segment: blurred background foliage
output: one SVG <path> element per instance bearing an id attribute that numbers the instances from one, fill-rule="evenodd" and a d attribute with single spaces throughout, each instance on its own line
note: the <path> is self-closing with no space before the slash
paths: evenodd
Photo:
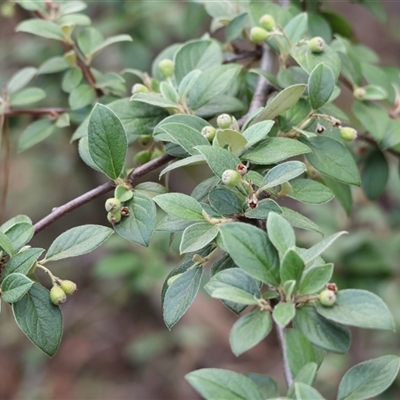
<path id="1" fill-rule="evenodd" d="M 14 324 L 9 306 L 4 306 L 0 318 L 0 399 L 58 399 L 199 399 L 183 378 L 185 372 L 204 367 L 218 367 L 239 371 L 250 371 L 282 377 L 279 352 L 273 336 L 238 358 L 231 353 L 228 340 L 230 329 L 236 317 L 215 300 L 210 299 L 203 291 L 177 326 L 169 333 L 162 321 L 160 295 L 162 281 L 177 262 L 176 239 L 172 244 L 172 252 L 167 235 L 156 234 L 149 249 L 138 247 L 116 236 L 95 252 L 75 259 L 59 262 L 53 266 L 58 276 L 76 281 L 80 291 L 63 305 L 65 329 L 64 338 L 58 353 L 51 361 L 32 345 Z M 334 279 L 340 288 L 351 287 L 368 289 L 378 294 L 387 302 L 400 329 L 400 193 L 399 160 L 389 154 L 390 178 L 387 191 L 374 203 L 367 200 L 359 189 L 354 189 L 355 202 L 351 216 L 347 217 L 336 201 L 316 207 L 302 206 L 302 211 L 317 222 L 327 234 L 344 229 L 350 232 L 326 253 L 325 259 L 336 263 Z M 127 32 L 135 41 L 110 46 L 95 59 L 94 67 L 109 72 L 132 68 L 148 71 L 155 56 L 169 44 L 186 41 L 206 34 L 210 21 L 201 4 L 184 1 L 130 1 L 87 2 L 91 22 L 105 37 Z M 102 176 L 85 165 L 79 158 L 76 143 L 70 145 L 70 138 L 77 125 L 60 130 L 45 141 L 23 153 L 17 153 L 17 140 L 24 127 L 32 121 L 31 117 L 10 118 L 10 154 L 7 202 L 2 207 L 5 220 L 17 214 L 27 214 L 35 222 L 49 213 L 52 208 L 62 204 L 103 182 Z M 30 16 L 30 12 L 3 0 L 0 28 L 0 87 L 17 70 L 26 66 L 39 67 L 47 58 L 64 54 L 58 42 L 14 32 L 15 26 Z M 382 65 L 400 66 L 400 53 L 398 24 L 400 20 L 400 3 L 382 1 L 389 18 L 384 26 L 360 6 L 343 1 L 333 1 L 329 4 L 352 23 L 356 38 L 379 54 Z M 324 363 L 316 387 L 329 398 L 333 398 L 338 381 L 350 365 L 384 354 L 399 354 L 400 340 L 394 341 L 391 333 L 354 330 L 351 352 L 345 356 L 330 354 Z M 58 234 L 78 224 L 90 223 L 107 224 L 103 198 L 83 206 L 34 237 L 32 245 L 46 248 Z M 67 95 L 60 90 L 61 73 L 39 75 L 34 84 L 46 88 L 47 96 L 39 106 L 68 106 Z M 188 194 L 204 176 L 199 167 L 192 167 L 170 174 L 169 186 Z M 315 234 L 298 230 L 299 245 L 312 245 L 318 238 Z M 400 399 L 400 378 L 381 399 Z M 352 96 L 344 94 L 337 104 L 345 110 Z M 133 75 L 125 75 L 128 89 L 137 81 Z M 6 183 L 4 169 L 1 183 L 4 196 Z M 6 153 L 4 145 L 1 153 L 3 169 Z M 225 38 L 219 29 L 213 35 L 219 38 Z M 145 179 L 157 181 L 157 173 Z M 74 123 L 83 119 L 77 112 Z"/>

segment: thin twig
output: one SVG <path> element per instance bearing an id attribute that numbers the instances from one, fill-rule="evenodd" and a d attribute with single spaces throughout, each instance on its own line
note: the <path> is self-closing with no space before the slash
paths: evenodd
<path id="1" fill-rule="evenodd" d="M 361 140 L 373 146 L 374 147 L 379 148 L 379 144 L 378 143 L 375 139 L 368 135 L 364 133 L 358 133 L 356 140 Z M 386 152 L 391 154 L 399 158 L 400 158 L 400 153 L 392 149 L 385 149 Z"/>
<path id="2" fill-rule="evenodd" d="M 40 108 L 36 109 L 8 109 L 4 111 L 2 115 L 9 117 L 24 115 L 31 115 L 35 116 L 44 115 L 57 116 L 64 113 L 68 112 L 70 110 L 63 108 Z"/>
<path id="3" fill-rule="evenodd" d="M 287 350 L 285 339 L 285 329 L 279 325 L 278 324 L 274 325 L 276 326 L 277 335 L 280 347 L 282 351 L 283 361 L 284 374 L 288 389 L 293 383 L 293 377 L 290 368 L 288 359 Z"/>
<path id="4" fill-rule="evenodd" d="M 257 84 L 256 89 L 251 102 L 248 112 L 241 118 L 238 121 L 239 126 L 242 126 L 248 117 L 255 111 L 260 107 L 264 106 L 266 101 L 267 96 L 271 85 L 265 77 L 259 76 Z M 262 55 L 260 63 L 260 69 L 267 71 L 271 71 L 271 64 L 272 62 L 270 49 L 264 43 L 262 51 Z"/>
<path id="5" fill-rule="evenodd" d="M 115 186 L 114 182 L 110 181 L 91 190 L 83 194 L 63 205 L 54 209 L 50 214 L 37 222 L 34 226 L 35 234 L 39 232 L 63 216 L 70 212 L 91 201 L 112 190 Z M 160 167 L 173 159 L 173 157 L 167 154 L 165 154 L 137 168 L 129 175 L 128 179 L 130 184 L 133 184 L 136 179 Z"/>

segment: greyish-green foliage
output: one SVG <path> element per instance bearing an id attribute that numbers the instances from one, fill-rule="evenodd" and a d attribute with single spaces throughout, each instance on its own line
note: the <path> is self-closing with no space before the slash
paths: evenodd
<path id="1" fill-rule="evenodd" d="M 33 13 L 31 18 L 20 23 L 15 30 L 61 42 L 67 53 L 47 60 L 40 67 L 26 66 L 8 79 L 0 103 L 2 127 L 6 118 L 24 113 L 24 107 L 39 102 L 47 95 L 44 89 L 27 85 L 39 75 L 64 72 L 60 86 L 68 98 L 69 109 L 29 112 L 39 117 L 21 133 L 18 149 L 23 152 L 51 136 L 56 130 L 69 125 L 76 109 L 81 113 L 83 121 L 72 134 L 71 141 L 79 140 L 79 153 L 84 162 L 113 181 L 81 204 L 115 187 L 114 198 L 106 216 L 113 226 L 81 225 L 64 232 L 54 240 L 41 260 L 43 249 L 27 246 L 35 231 L 51 223 L 51 218 L 34 226 L 29 218 L 20 214 L 0 226 L 1 270 L 1 299 L 11 305 L 17 324 L 33 343 L 51 357 L 56 353 L 62 334 L 62 318 L 58 299 L 38 282 L 34 271 L 41 268 L 49 274 L 53 288 L 62 288 L 62 281 L 49 270 L 46 263 L 84 254 L 101 245 L 113 232 L 134 243 L 147 247 L 155 230 L 180 237 L 181 263 L 167 276 L 162 291 L 163 317 L 170 330 L 186 312 L 197 295 L 207 265 L 214 260 L 205 290 L 239 316 L 230 333 L 230 344 L 234 355 L 242 354 L 269 336 L 274 325 L 280 333 L 288 390 L 284 395 L 300 400 L 323 398 L 313 386 L 326 352 L 346 353 L 352 344 L 349 326 L 393 331 L 395 327 L 389 309 L 375 293 L 359 289 L 339 289 L 331 282 L 334 264 L 323 261 L 324 251 L 345 232 L 334 234 L 305 249 L 297 246 L 295 227 L 324 234 L 319 225 L 295 210 L 297 202 L 317 205 L 329 202 L 335 196 L 349 215 L 352 207 L 351 186 L 361 186 L 366 196 L 374 201 L 385 191 L 388 178 L 387 151 L 400 155 L 400 122 L 392 114 L 398 114 L 400 75 L 376 66 L 372 51 L 354 42 L 346 19 L 327 12 L 321 4 L 308 9 L 312 2 L 292 0 L 288 8 L 268 1 L 200 1 L 212 18 L 213 30 L 225 26 L 226 43 L 207 36 L 167 47 L 155 60 L 150 74 L 132 69 L 127 71 L 143 81 L 128 98 L 124 76 L 92 68 L 92 59 L 106 47 L 133 38 L 123 34 L 105 39 L 84 14 L 84 1 L 62 1 L 59 7 L 49 0 L 17 1 L 18 5 Z M 278 399 L 278 383 L 268 376 L 208 368 L 188 373 L 185 378 L 205 399 Z M 353 366 L 344 376 L 339 387 L 337 400 L 370 398 L 384 391 L 398 375 L 399 357 L 385 356 Z M 192 164 L 201 165 L 212 177 L 200 182 L 192 194 L 172 192 L 156 182 L 135 183 L 135 178 L 163 165 L 160 176 Z M 366 156 L 357 155 L 341 129 L 352 116 L 372 148 Z M 241 57 L 230 52 L 240 40 L 252 48 L 245 57 L 263 60 L 258 68 L 248 69 L 249 63 L 238 63 Z M 351 116 L 332 103 L 346 87 L 355 93 Z M 126 160 L 127 151 L 138 139 L 147 141 L 146 151 L 135 156 L 135 166 Z M 380 3 L 358 0 L 384 20 Z M 274 22 L 266 31 L 254 30 L 264 15 Z M 227 112 L 230 126 L 217 127 L 216 116 Z M 265 59 L 279 59 L 277 70 L 266 69 Z M 260 31 L 267 39 L 252 44 L 247 39 Z M 166 215 L 156 227 L 157 205 Z M 203 135 L 206 127 L 212 127 L 213 137 Z M 295 201 L 283 202 L 288 197 Z"/>

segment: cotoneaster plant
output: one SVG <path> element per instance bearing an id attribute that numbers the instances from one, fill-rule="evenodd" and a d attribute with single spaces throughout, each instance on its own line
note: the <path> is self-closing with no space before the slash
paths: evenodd
<path id="1" fill-rule="evenodd" d="M 29 339 L 51 357 L 57 352 L 62 336 L 61 304 L 77 289 L 75 283 L 55 276 L 49 266 L 55 261 L 92 252 L 115 233 L 136 244 L 147 247 L 155 231 L 178 236 L 182 260 L 167 276 L 161 291 L 164 322 L 171 330 L 196 298 L 205 269 L 209 277 L 204 289 L 239 317 L 232 327 L 229 340 L 233 353 L 238 356 L 266 339 L 275 328 L 280 344 L 287 388 L 281 393 L 273 377 L 254 373 L 243 374 L 216 368 L 206 368 L 188 373 L 185 378 L 205 399 L 323 399 L 314 385 L 326 352 L 346 353 L 352 344 L 349 326 L 394 331 L 394 320 L 382 299 L 368 290 L 336 288 L 333 264 L 323 260 L 324 251 L 347 232 L 342 231 L 325 237 L 319 225 L 299 212 L 295 201 L 312 205 L 324 204 L 336 197 L 347 213 L 351 213 L 352 197 L 351 186 L 361 186 L 366 196 L 375 200 L 386 188 L 388 164 L 386 153 L 400 157 L 398 78 L 394 86 L 391 73 L 373 64 L 374 52 L 353 42 L 344 19 L 339 21 L 319 3 L 294 0 L 286 6 L 270 2 L 203 2 L 215 28 L 224 27 L 225 39 L 222 43 L 209 36 L 165 48 L 154 61 L 151 73 L 127 70 L 143 82 L 134 85 L 129 98 L 122 74 L 102 72 L 92 67 L 93 58 L 111 43 L 132 40 L 127 34 L 105 39 L 84 17 L 85 2 L 75 1 L 59 3 L 39 0 L 33 2 L 17 1 L 20 6 L 32 12 L 32 18 L 17 25 L 16 30 L 60 42 L 60 55 L 44 62 L 39 68 L 27 66 L 11 77 L 3 90 L 0 107 L 2 129 L 10 116 L 31 115 L 39 117 L 20 134 L 19 151 L 25 151 L 50 136 L 58 128 L 70 125 L 71 110 L 81 110 L 87 117 L 72 134 L 71 141 L 78 146 L 80 156 L 87 165 L 110 179 L 104 184 L 55 209 L 35 224 L 25 215 L 14 216 L 0 227 L 1 267 L 1 300 L 11 305 L 16 322 Z M 399 371 L 399 356 L 387 355 L 355 365 L 341 378 L 337 400 L 363 399 L 376 396 L 390 386 Z M 57 237 L 47 250 L 28 245 L 33 236 L 73 209 L 109 192 L 114 192 L 106 202 L 102 225 L 78 225 Z M 179 168 L 200 163 L 209 174 L 191 193 L 172 192 L 158 182 L 136 183 L 136 179 L 162 167 L 160 178 Z M 24 86 L 41 74 L 64 71 L 61 87 L 68 97 L 69 108 L 25 108 L 47 96 L 44 89 Z M 348 126 L 350 116 L 332 102 L 346 89 L 355 94 L 352 114 L 359 130 Z M 321 240 L 308 248 L 298 247 L 295 228 L 320 233 Z M 355 153 L 348 141 L 363 141 L 375 157 L 371 160 Z M 50 291 L 38 281 L 34 271 L 44 269 L 52 283 Z M 128 148 L 138 141 L 142 147 L 127 164 Z M 245 42 L 251 50 L 239 51 L 238 42 Z M 157 207 L 166 214 L 157 225 Z M 379 185 L 370 176 L 380 171 Z M 379 120 L 379 124 L 371 124 L 371 117 Z"/>

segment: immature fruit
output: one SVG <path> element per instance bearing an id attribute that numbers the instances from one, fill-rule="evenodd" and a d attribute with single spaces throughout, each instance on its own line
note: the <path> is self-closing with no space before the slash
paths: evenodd
<path id="1" fill-rule="evenodd" d="M 110 223 L 114 225 L 120 222 L 122 217 L 121 212 L 114 213 L 110 212 L 107 214 L 107 218 Z"/>
<path id="2" fill-rule="evenodd" d="M 56 285 L 52 287 L 50 291 L 50 299 L 53 304 L 58 305 L 59 305 L 65 302 L 66 300 L 66 294 L 62 288 Z"/>
<path id="3" fill-rule="evenodd" d="M 149 91 L 149 90 L 145 85 L 138 83 L 136 84 L 134 84 L 131 91 L 133 93 L 131 94 L 142 93 L 148 93 Z"/>
<path id="4" fill-rule="evenodd" d="M 311 51 L 315 53 L 319 53 L 323 52 L 325 44 L 325 42 L 323 38 L 319 37 L 315 37 L 308 41 L 308 45 Z"/>
<path id="5" fill-rule="evenodd" d="M 6 18 L 10 18 L 14 16 L 15 12 L 15 8 L 13 3 L 6 3 L 2 5 L 0 9 L 0 13 L 2 16 Z"/>
<path id="6" fill-rule="evenodd" d="M 66 295 L 71 295 L 77 291 L 77 285 L 73 281 L 67 280 L 62 280 L 60 284 L 61 289 L 63 290 Z"/>
<path id="7" fill-rule="evenodd" d="M 221 177 L 222 181 L 225 185 L 234 187 L 239 185 L 241 183 L 242 179 L 241 175 L 237 171 L 233 170 L 228 170 L 224 171 Z"/>
<path id="8" fill-rule="evenodd" d="M 163 59 L 163 60 L 159 62 L 158 66 L 162 74 L 167 78 L 172 76 L 174 72 L 174 64 L 172 60 L 168 59 Z"/>
<path id="9" fill-rule="evenodd" d="M 320 303 L 324 306 L 330 307 L 334 305 L 336 301 L 336 296 L 335 292 L 327 289 L 325 290 L 323 290 L 319 295 L 319 299 Z"/>
<path id="10" fill-rule="evenodd" d="M 144 150 L 139 152 L 134 156 L 133 161 L 136 166 L 140 166 L 146 164 L 149 160 L 150 162 L 151 154 L 148 150 Z"/>
<path id="11" fill-rule="evenodd" d="M 217 121 L 217 125 L 222 129 L 226 129 L 230 127 L 232 120 L 231 116 L 227 114 L 222 114 L 218 116 Z"/>
<path id="12" fill-rule="evenodd" d="M 349 141 L 353 141 L 357 136 L 357 132 L 354 128 L 348 127 L 341 127 L 339 130 L 341 135 L 343 139 Z"/>
<path id="13" fill-rule="evenodd" d="M 253 27 L 250 32 L 250 40 L 254 43 L 262 42 L 266 40 L 269 36 L 269 32 L 263 28 L 259 27 Z"/>
<path id="14" fill-rule="evenodd" d="M 152 135 L 140 135 L 138 139 L 139 143 L 143 146 L 147 146 L 152 140 Z"/>
<path id="15" fill-rule="evenodd" d="M 353 94 L 354 98 L 358 100 L 363 100 L 365 98 L 366 94 L 366 93 L 365 89 L 361 87 L 358 87 L 354 89 Z"/>
<path id="16" fill-rule="evenodd" d="M 275 21 L 272 15 L 268 14 L 264 14 L 260 19 L 259 22 L 262 28 L 263 28 L 268 31 L 272 31 L 275 27 Z"/>
<path id="17" fill-rule="evenodd" d="M 201 134 L 210 142 L 212 142 L 214 138 L 216 133 L 216 129 L 214 127 L 210 126 L 206 126 L 201 130 Z"/>
<path id="18" fill-rule="evenodd" d="M 155 149 L 154 149 L 151 155 L 151 160 L 153 160 L 165 154 L 166 153 L 162 150 L 157 148 Z"/>
<path id="19" fill-rule="evenodd" d="M 115 198 L 108 198 L 105 204 L 105 208 L 107 212 L 114 212 L 112 213 L 118 212 L 121 208 L 121 203 L 119 199 Z"/>

